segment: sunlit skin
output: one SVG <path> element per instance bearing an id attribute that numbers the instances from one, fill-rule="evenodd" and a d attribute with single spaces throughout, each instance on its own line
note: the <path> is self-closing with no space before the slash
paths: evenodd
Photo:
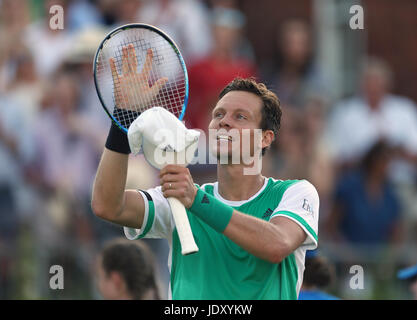
<path id="1" fill-rule="evenodd" d="M 243 147 L 242 143 L 250 143 L 250 146 L 245 146 L 250 149 L 250 154 L 254 155 L 254 148 L 259 158 L 261 149 L 269 145 L 274 137 L 272 130 L 267 130 L 262 133 L 263 137 L 262 141 L 254 142 L 254 129 L 260 130 L 262 118 L 262 102 L 260 98 L 254 94 L 243 91 L 232 91 L 223 96 L 212 111 L 212 119 L 209 125 L 209 130 L 222 131 L 218 134 L 209 136 L 216 141 L 210 141 L 211 144 L 217 144 L 217 155 L 218 159 L 226 146 L 229 159 L 234 151 L 239 153 L 241 159 L 243 152 Z M 223 139 L 219 139 L 219 136 L 226 136 L 223 131 L 230 131 L 232 140 L 240 139 L 240 144 L 233 143 Z M 242 129 L 250 130 L 250 142 L 242 136 Z M 232 147 L 239 148 L 239 150 L 233 150 Z M 238 138 L 235 134 L 239 134 Z"/>

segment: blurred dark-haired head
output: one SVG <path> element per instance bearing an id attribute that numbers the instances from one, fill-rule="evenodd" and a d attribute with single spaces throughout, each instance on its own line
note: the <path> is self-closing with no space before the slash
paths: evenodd
<path id="1" fill-rule="evenodd" d="M 329 286 L 333 281 L 335 276 L 335 272 L 333 267 L 328 261 L 325 257 L 315 254 L 306 257 L 305 262 L 305 268 L 303 280 L 303 286 L 308 287 L 316 287 L 320 289 L 323 289 Z"/>
<path id="2" fill-rule="evenodd" d="M 364 156 L 362 160 L 361 166 L 363 171 L 367 176 L 372 175 L 376 175 L 383 179 L 386 176 L 389 164 L 391 159 L 393 155 L 394 149 L 389 143 L 384 140 L 380 140 L 374 144 Z"/>
<path id="3" fill-rule="evenodd" d="M 310 28 L 306 21 L 299 19 L 290 19 L 283 22 L 279 30 L 278 37 L 279 60 L 280 67 L 279 65 L 280 70 L 286 66 L 290 66 L 302 73 L 306 72 L 311 63 L 312 57 L 312 42 Z"/>
<path id="4" fill-rule="evenodd" d="M 99 267 L 98 265 L 99 274 L 98 285 L 100 292 L 105 299 L 131 299 L 135 300 L 154 299 L 159 299 L 156 275 L 156 264 L 152 253 L 146 244 L 142 241 L 132 241 L 121 238 L 112 241 L 107 244 L 102 251 L 99 258 Z"/>

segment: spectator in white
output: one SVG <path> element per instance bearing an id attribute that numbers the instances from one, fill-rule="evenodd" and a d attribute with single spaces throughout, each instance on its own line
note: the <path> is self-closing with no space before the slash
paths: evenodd
<path id="1" fill-rule="evenodd" d="M 37 21 L 28 26 L 24 34 L 24 43 L 32 52 L 36 66 L 37 72 L 42 78 L 50 75 L 61 65 L 66 53 L 72 45 L 71 35 L 65 27 L 66 16 L 67 10 L 66 11 L 68 0 L 48 0 L 44 2 L 44 18 Z M 49 10 L 54 5 L 58 5 L 63 8 L 64 16 L 64 30 L 58 29 L 54 30 L 50 25 L 50 20 L 53 16 L 49 14 Z"/>
<path id="2" fill-rule="evenodd" d="M 83 131 L 79 131 L 79 123 L 77 110 L 79 106 L 79 88 L 73 75 L 67 71 L 60 71 L 51 80 L 48 93 L 44 99 L 44 108 L 37 119 L 34 134 L 37 155 L 36 160 L 40 181 L 47 190 L 65 192 L 68 196 L 86 200 L 92 186 L 95 167 L 97 162 L 96 153 L 90 140 L 83 135 Z"/>
<path id="3" fill-rule="evenodd" d="M 108 131 L 109 119 L 102 111 L 101 104 L 97 95 L 92 75 L 94 55 L 101 41 L 103 40 L 107 33 L 105 27 L 96 27 L 92 28 L 85 28 L 74 33 L 74 42 L 70 49 L 67 53 L 64 61 L 64 65 L 66 69 L 73 71 L 74 75 L 79 86 L 80 91 L 79 110 L 77 110 L 78 118 L 77 124 L 78 128 L 78 132 L 82 132 L 84 136 L 92 142 L 98 155 L 101 153 L 102 146 L 106 138 L 106 132 Z"/>
<path id="4" fill-rule="evenodd" d="M 10 76 L 10 80 L 6 88 L 7 90 L 7 95 L 18 102 L 24 110 L 23 115 L 27 124 L 29 125 L 33 124 L 36 116 L 39 111 L 39 106 L 41 101 L 43 90 L 43 81 L 38 77 L 35 66 L 33 57 L 31 54 L 29 49 L 20 44 L 16 41 L 14 45 L 14 53 L 9 59 L 8 63 L 13 66 L 14 72 Z"/>
<path id="5" fill-rule="evenodd" d="M 139 21 L 157 26 L 166 32 L 176 42 L 185 58 L 187 65 L 193 61 L 206 55 L 209 51 L 211 47 L 210 18 L 206 8 L 201 1 L 189 0 L 143 0 L 143 6 L 139 15 Z"/>
<path id="6" fill-rule="evenodd" d="M 397 147 L 403 160 L 394 162 L 395 172 L 391 170 L 391 176 L 398 182 L 404 182 L 415 177 L 415 165 L 417 161 L 417 107 L 415 103 L 407 98 L 391 94 L 390 90 L 392 86 L 392 73 L 386 62 L 373 57 L 369 57 L 363 69 L 360 94 L 352 98 L 340 102 L 331 115 L 327 132 L 327 138 L 332 152 L 338 164 L 348 164 L 356 161 L 367 152 L 376 141 L 383 139 L 392 145 Z"/>

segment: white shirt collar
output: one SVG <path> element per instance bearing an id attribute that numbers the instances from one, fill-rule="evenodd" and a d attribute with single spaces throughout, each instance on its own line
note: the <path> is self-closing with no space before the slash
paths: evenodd
<path id="1" fill-rule="evenodd" d="M 218 182 L 214 182 L 213 194 L 217 199 L 230 206 L 234 207 L 238 207 L 254 199 L 265 189 L 267 185 L 269 180 L 268 178 L 264 178 L 264 183 L 262 187 L 252 196 L 249 199 L 245 200 L 233 201 L 225 199 L 219 194 L 218 189 Z"/>

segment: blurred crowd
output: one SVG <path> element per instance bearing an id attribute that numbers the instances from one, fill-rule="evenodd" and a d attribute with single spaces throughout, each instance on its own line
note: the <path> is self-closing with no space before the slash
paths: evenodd
<path id="1" fill-rule="evenodd" d="M 122 235 L 122 228 L 100 220 L 91 213 L 90 202 L 92 184 L 110 124 L 96 95 L 92 73 L 93 56 L 100 42 L 111 29 L 127 23 L 142 22 L 157 26 L 169 34 L 179 46 L 186 62 L 190 81 L 189 107 L 185 119 L 186 127 L 206 130 L 211 112 L 220 91 L 233 77 L 256 77 L 278 94 L 283 110 L 282 127 L 274 144 L 264 157 L 264 175 L 282 179 L 308 179 L 317 189 L 320 196 L 319 250 L 334 265 L 335 280 L 329 290 L 340 298 L 380 298 L 395 299 L 408 297 L 405 286 L 396 276 L 397 269 L 417 263 L 417 106 L 410 98 L 392 94 L 396 74 L 386 62 L 378 57 L 364 57 L 356 93 L 348 97 L 334 97 L 332 83 L 317 66 L 315 58 L 314 28 L 305 21 L 294 19 L 282 22 L 270 44 L 278 54 L 268 61 L 257 59 L 255 49 L 246 35 L 247 18 L 239 6 L 239 1 L 229 0 L 42 0 L 0 0 L 0 299 L 95 299 L 100 298 L 95 281 L 96 256 L 106 241 Z M 157 172 L 140 157 L 131 157 L 129 166 L 128 188 L 150 188 L 158 183 Z M 169 276 L 167 268 L 167 243 L 161 240 L 146 240 L 155 254 L 161 298 L 165 298 Z M 65 271 L 65 290 L 50 290 L 49 285 L 50 265 L 62 265 Z M 351 290 L 349 267 L 360 264 L 365 270 L 365 290 Z M 58 4 L 64 8 L 64 29 L 51 30 L 49 7 Z M 215 179 L 214 166 L 191 168 L 196 184 Z"/>

